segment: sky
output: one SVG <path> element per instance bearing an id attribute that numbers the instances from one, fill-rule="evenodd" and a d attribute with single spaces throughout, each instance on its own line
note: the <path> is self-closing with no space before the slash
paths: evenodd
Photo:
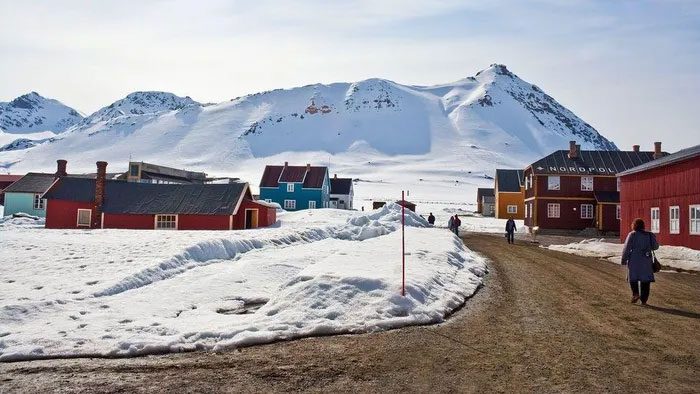
<path id="1" fill-rule="evenodd" d="M 348 82 L 378 77 L 406 84 L 427 85 L 449 82 L 473 75 L 493 63 L 502 63 L 524 80 L 535 84 L 624 149 L 639 144 L 651 150 L 655 140 L 664 141 L 664 150 L 673 151 L 700 142 L 697 112 L 700 107 L 700 1 L 670 0 L 661 1 L 507 0 L 468 1 L 436 0 L 257 1 L 106 1 L 28 1 L 0 0 L 0 101 L 8 101 L 31 90 L 59 100 L 87 115 L 139 89 L 167 91 L 203 102 L 219 102 L 247 94 L 278 88 L 288 88 L 315 83 Z"/>

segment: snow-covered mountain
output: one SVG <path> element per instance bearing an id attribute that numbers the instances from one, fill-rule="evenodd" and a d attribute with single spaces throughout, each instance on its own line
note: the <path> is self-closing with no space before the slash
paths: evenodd
<path id="1" fill-rule="evenodd" d="M 79 123 L 84 117 L 75 110 L 56 100 L 45 98 L 34 91 L 16 98 L 10 102 L 0 102 L 0 129 L 8 133 L 19 134 L 33 133 L 47 131 L 51 131 L 59 133 Z"/>
<path id="2" fill-rule="evenodd" d="M 568 140 L 576 140 L 585 149 L 617 149 L 615 145 L 536 86 L 522 80 L 502 65 L 493 65 L 473 76 L 455 82 L 433 86 L 412 86 L 381 79 L 372 79 L 351 83 L 316 84 L 290 89 L 281 89 L 249 95 L 214 105 L 202 105 L 189 98 L 158 92 L 138 92 L 99 110 L 57 137 L 41 143 L 17 143 L 0 152 L 0 166 L 13 171 L 53 169 L 56 158 L 66 158 L 73 170 L 92 171 L 96 160 L 107 160 L 115 171 L 125 166 L 129 158 L 206 171 L 211 174 L 231 174 L 256 183 L 266 163 L 331 163 L 332 171 L 375 182 L 420 182 L 433 180 L 468 183 L 479 186 L 487 184 L 496 167 L 520 167 L 555 150 L 568 148 Z"/>

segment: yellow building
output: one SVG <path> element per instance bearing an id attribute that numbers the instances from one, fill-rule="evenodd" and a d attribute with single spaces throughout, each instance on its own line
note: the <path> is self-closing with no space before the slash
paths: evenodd
<path id="1" fill-rule="evenodd" d="M 509 169 L 497 169 L 495 180 L 495 218 L 506 219 L 512 217 L 515 219 L 524 219 L 525 215 L 524 208 L 524 183 L 523 170 Z"/>

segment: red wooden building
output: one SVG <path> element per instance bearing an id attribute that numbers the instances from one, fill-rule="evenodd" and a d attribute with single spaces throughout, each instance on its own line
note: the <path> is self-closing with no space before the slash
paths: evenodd
<path id="1" fill-rule="evenodd" d="M 631 169 L 619 174 L 621 189 L 620 193 L 621 215 L 621 230 L 620 237 L 624 241 L 631 223 L 636 218 L 641 218 L 645 221 L 647 230 L 655 233 L 660 243 L 666 245 L 684 246 L 700 250 L 700 145 L 697 145 Z"/>
<path id="2" fill-rule="evenodd" d="M 663 156 L 660 143 L 655 143 L 655 151 L 640 151 L 636 144 L 632 151 L 582 151 L 575 141 L 571 141 L 569 149 L 557 151 L 528 166 L 525 170 L 525 225 L 531 228 L 536 227 L 542 230 L 578 231 L 590 228 L 603 232 L 618 232 L 620 227 L 619 204 L 619 190 L 616 175 L 621 172 Z"/>
<path id="3" fill-rule="evenodd" d="M 136 183 L 106 179 L 106 162 L 98 162 L 98 170 L 96 179 L 81 178 L 65 176 L 58 179 L 44 195 L 46 201 L 46 228 L 62 229 L 73 228 L 165 229 L 184 230 L 227 230 L 266 227 L 276 222 L 276 208 L 270 204 L 253 200 L 248 183 L 208 184 L 162 184 Z"/>

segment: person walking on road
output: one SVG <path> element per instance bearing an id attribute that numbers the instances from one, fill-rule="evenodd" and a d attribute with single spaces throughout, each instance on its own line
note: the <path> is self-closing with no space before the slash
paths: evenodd
<path id="1" fill-rule="evenodd" d="M 461 220 L 459 218 L 457 214 L 455 214 L 453 220 L 453 231 L 455 234 L 455 235 L 459 236 L 459 228 L 461 224 Z"/>
<path id="2" fill-rule="evenodd" d="M 431 211 L 428 217 L 428 223 L 432 226 L 434 225 L 435 221 L 435 216 L 434 216 Z"/>
<path id="3" fill-rule="evenodd" d="M 514 233 L 516 230 L 516 225 L 514 220 L 512 216 L 507 220 L 505 228 L 506 233 L 506 237 L 509 244 L 514 244 Z"/>
<path id="4" fill-rule="evenodd" d="M 646 305 L 650 294 L 650 283 L 655 281 L 653 264 L 654 260 L 653 251 L 659 248 L 658 243 L 654 234 L 650 232 L 645 231 L 645 222 L 640 218 L 633 220 L 632 230 L 627 237 L 623 249 L 621 260 L 621 265 L 627 265 L 628 269 L 628 279 L 632 292 L 632 297 L 631 302 L 635 303 L 639 300 L 641 300 L 642 305 Z"/>

